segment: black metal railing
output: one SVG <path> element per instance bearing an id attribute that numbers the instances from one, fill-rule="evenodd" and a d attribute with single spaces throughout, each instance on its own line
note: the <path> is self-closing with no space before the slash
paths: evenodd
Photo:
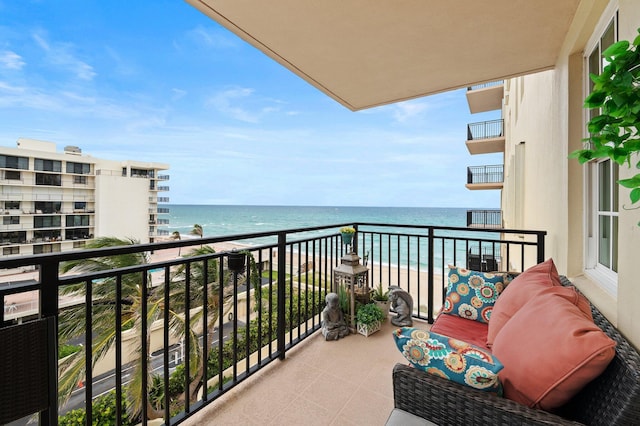
<path id="1" fill-rule="evenodd" d="M 502 228 L 502 214 L 501 210 L 467 210 L 467 227 L 488 228 Z"/>
<path id="2" fill-rule="evenodd" d="M 478 140 L 496 138 L 504 136 L 504 121 L 505 120 L 501 119 L 494 120 L 481 122 L 472 123 L 468 124 L 467 129 L 467 140 Z"/>
<path id="3" fill-rule="evenodd" d="M 476 184 L 499 183 L 504 183 L 504 176 L 503 165 L 487 165 L 485 166 L 469 166 L 467 169 L 467 184 Z"/>
<path id="4" fill-rule="evenodd" d="M 0 318 L 4 327 L 38 318 L 56 318 L 58 340 L 49 345 L 48 364 L 55 386 L 49 390 L 49 401 L 56 401 L 59 393 L 69 392 L 70 379 L 74 373 L 82 380 L 65 405 L 50 407 L 41 413 L 43 424 L 53 424 L 58 416 L 80 407 L 89 419 L 97 419 L 98 394 L 113 392 L 112 423 L 121 424 L 127 412 L 122 396 L 128 395 L 127 401 L 138 401 L 138 421 L 146 425 L 149 418 L 162 417 L 167 425 L 179 423 L 273 361 L 285 357 L 285 353 L 321 328 L 321 314 L 326 293 L 335 290 L 333 271 L 346 251 L 337 230 L 347 223 L 317 227 L 86 250 L 2 259 L 0 270 L 31 268 L 38 273 L 35 280 L 0 285 L 0 298 L 34 291 L 37 295 L 37 310 L 32 304 L 29 311 L 5 307 Z M 354 223 L 357 232 L 352 247 L 369 269 L 368 278 L 370 285 L 399 285 L 414 297 L 414 317 L 432 322 L 445 298 L 447 265 L 467 266 L 473 253 L 493 254 L 502 270 L 521 271 L 545 258 L 544 231 L 501 230 L 367 223 Z M 195 255 L 150 263 L 144 261 L 127 266 L 106 267 L 122 263 L 107 261 L 130 255 L 144 260 L 150 252 L 159 253 L 165 249 L 193 250 Z M 104 264 L 106 269 L 62 274 L 61 266 L 70 262 Z M 81 342 L 80 352 L 59 362 L 55 348 L 72 340 Z M 243 252 L 214 252 L 207 247 L 224 242 L 248 244 Z M 112 379 L 106 390 L 100 386 L 106 374 Z M 106 364 L 107 374 L 98 370 L 98 357 Z M 245 266 L 236 264 L 244 254 Z M 102 355 L 114 353 L 112 361 Z"/>
<path id="5" fill-rule="evenodd" d="M 503 80 L 498 80 L 500 81 L 494 81 L 475 85 L 467 87 L 468 92 L 469 91 L 482 89 L 496 86 L 500 86 L 504 84 Z"/>

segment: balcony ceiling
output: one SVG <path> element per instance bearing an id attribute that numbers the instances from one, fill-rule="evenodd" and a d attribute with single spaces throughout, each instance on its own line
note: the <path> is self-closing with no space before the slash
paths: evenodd
<path id="1" fill-rule="evenodd" d="M 576 11 L 581 0 L 460 0 L 450 1 L 416 0 L 390 1 L 353 0 L 313 1 L 289 0 L 186 0 L 213 19 L 351 110 L 358 110 L 441 92 L 483 82 L 496 80 L 552 68 Z"/>

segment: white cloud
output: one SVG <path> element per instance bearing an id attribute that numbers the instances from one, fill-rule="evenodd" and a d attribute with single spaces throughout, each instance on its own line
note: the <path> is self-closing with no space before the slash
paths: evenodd
<path id="1" fill-rule="evenodd" d="M 15 70 L 19 70 L 23 68 L 25 64 L 22 57 L 16 53 L 12 51 L 0 51 L 0 66 L 4 68 Z"/>
<path id="2" fill-rule="evenodd" d="M 402 123 L 415 119 L 423 115 L 427 111 L 431 109 L 429 103 L 424 101 L 406 101 L 393 105 L 393 116 L 396 121 Z"/>
<path id="3" fill-rule="evenodd" d="M 187 91 L 180 89 L 176 88 L 172 88 L 171 90 L 172 94 L 172 100 L 178 100 L 184 97 L 187 93 Z"/>
<path id="4" fill-rule="evenodd" d="M 192 40 L 197 44 L 199 44 L 209 48 L 228 48 L 236 46 L 234 39 L 230 38 L 227 32 L 225 32 L 212 28 L 206 28 L 200 25 L 187 32 L 187 37 Z"/>
<path id="5" fill-rule="evenodd" d="M 75 57 L 71 51 L 73 47 L 73 45 L 66 43 L 55 43 L 51 44 L 42 36 L 38 34 L 33 34 L 33 37 L 37 44 L 45 51 L 47 60 L 53 65 L 72 73 L 78 78 L 84 80 L 92 80 L 96 75 L 96 73 L 91 65 Z"/>
<path id="6" fill-rule="evenodd" d="M 239 102 L 246 101 L 250 101 L 254 90 L 249 88 L 237 88 L 226 90 L 217 94 L 208 100 L 207 104 L 212 106 L 221 113 L 237 120 L 249 123 L 257 123 L 265 112 L 264 109 L 260 112 L 253 112 L 238 104 Z"/>

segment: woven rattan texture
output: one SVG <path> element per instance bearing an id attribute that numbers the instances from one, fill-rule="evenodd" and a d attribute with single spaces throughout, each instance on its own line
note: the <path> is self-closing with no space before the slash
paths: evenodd
<path id="1" fill-rule="evenodd" d="M 0 425 L 46 409 L 48 405 L 48 373 L 47 369 L 48 325 L 48 320 L 42 319 L 0 329 Z"/>
<path id="2" fill-rule="evenodd" d="M 475 390 L 398 363 L 393 370 L 393 380 L 395 407 L 422 417 L 441 426 L 452 425 L 542 425 L 583 424 L 603 426 L 618 425 L 640 425 L 640 355 L 592 304 L 593 320 L 601 329 L 617 342 L 616 355 L 603 374 L 589 384 L 556 414 L 530 408 L 490 393 Z M 571 285 L 567 278 L 562 277 L 563 285 Z M 543 356 L 552 356 L 551 352 Z"/>

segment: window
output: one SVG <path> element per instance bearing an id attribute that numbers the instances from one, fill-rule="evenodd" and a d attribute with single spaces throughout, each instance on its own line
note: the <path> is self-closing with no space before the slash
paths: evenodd
<path id="1" fill-rule="evenodd" d="M 617 182 L 619 166 L 609 159 L 600 159 L 587 165 L 587 234 L 588 238 L 586 258 L 586 270 L 591 275 L 601 284 L 606 291 L 615 296 L 617 292 L 618 246 L 618 200 L 619 186 Z M 606 22 L 597 39 L 592 42 L 592 46 L 586 59 L 585 72 L 586 90 L 587 94 L 592 91 L 594 83 L 589 79 L 589 74 L 600 74 L 607 64 L 601 53 L 608 47 L 617 41 L 617 13 L 614 16 Z M 586 121 L 590 120 L 600 114 L 600 110 L 596 108 L 588 111 Z"/>
<path id="2" fill-rule="evenodd" d="M 61 175 L 38 173 L 36 175 L 36 185 L 61 186 Z"/>
<path id="3" fill-rule="evenodd" d="M 10 170 L 6 170 L 4 174 L 5 174 L 5 179 L 10 180 L 20 180 L 21 176 L 21 173 L 18 171 Z"/>
<path id="4" fill-rule="evenodd" d="M 87 176 L 73 176 L 73 183 L 76 184 L 82 184 L 86 185 L 87 183 Z"/>
<path id="5" fill-rule="evenodd" d="M 66 217 L 66 226 L 68 227 L 89 226 L 89 216 L 87 215 L 69 215 L 67 216 Z"/>
<path id="6" fill-rule="evenodd" d="M 42 245 L 35 245 L 33 248 L 33 253 L 36 254 L 59 252 L 61 251 L 61 245 L 59 244 L 44 244 Z"/>
<path id="7" fill-rule="evenodd" d="M 61 202 L 46 202 L 36 201 L 35 204 L 36 213 L 42 213 L 47 214 L 56 213 L 60 211 L 61 209 Z"/>
<path id="8" fill-rule="evenodd" d="M 67 173 L 78 174 L 90 174 L 90 164 L 85 163 L 67 162 L 66 165 L 66 171 Z"/>
<path id="9" fill-rule="evenodd" d="M 0 168 L 20 169 L 25 170 L 29 170 L 29 162 L 28 158 L 24 157 L 14 156 L 0 155 Z"/>
<path id="10" fill-rule="evenodd" d="M 40 159 L 36 158 L 34 161 L 34 170 L 40 171 L 61 172 L 61 161 L 56 160 Z"/>
<path id="11" fill-rule="evenodd" d="M 3 216 L 3 225 L 10 225 L 19 224 L 20 222 L 20 217 L 18 216 Z"/>
<path id="12" fill-rule="evenodd" d="M 86 202 L 74 202 L 74 210 L 85 210 L 86 208 Z"/>
<path id="13" fill-rule="evenodd" d="M 20 208 L 20 201 L 5 201 L 5 209 L 10 210 L 19 210 Z"/>
<path id="14" fill-rule="evenodd" d="M 3 250 L 3 255 L 16 255 L 20 253 L 20 248 L 18 247 L 4 247 Z"/>
<path id="15" fill-rule="evenodd" d="M 34 228 L 61 227 L 61 216 L 34 216 Z"/>

